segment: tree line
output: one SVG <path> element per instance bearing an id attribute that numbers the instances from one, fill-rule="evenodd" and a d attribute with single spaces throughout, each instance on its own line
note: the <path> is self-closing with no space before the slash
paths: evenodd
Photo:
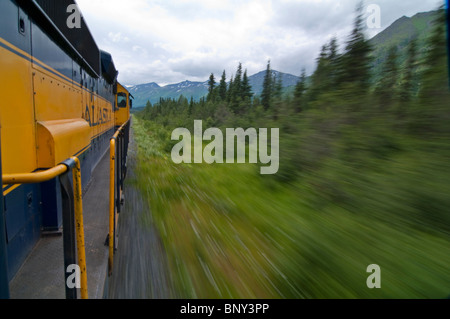
<path id="1" fill-rule="evenodd" d="M 261 113 L 276 120 L 285 112 L 296 114 L 313 109 L 339 109 L 346 112 L 357 112 L 370 109 L 393 113 L 401 118 L 416 105 L 429 103 L 440 104 L 448 97 L 448 79 L 445 74 L 446 54 L 444 9 L 440 9 L 435 24 L 434 31 L 430 37 L 425 61 L 418 61 L 417 44 L 415 39 L 411 40 L 407 51 L 406 64 L 398 66 L 398 50 L 395 46 L 390 49 L 383 65 L 381 80 L 376 83 L 371 83 L 372 48 L 364 33 L 365 24 L 361 5 L 357 10 L 353 29 L 341 53 L 337 39 L 333 38 L 323 46 L 317 60 L 316 71 L 308 78 L 304 69 L 293 93 L 287 97 L 283 95 L 282 79 L 274 77 L 268 60 L 262 93 L 258 96 L 253 95 L 247 72 L 239 62 L 235 75 L 227 82 L 225 70 L 218 83 L 213 73 L 209 76 L 207 96 L 197 101 L 181 96 L 178 100 L 161 98 L 153 107 L 148 101 L 144 114 L 147 118 L 163 120 L 162 117 L 185 118 L 209 119 L 216 124 L 224 124 L 229 120 L 233 121 L 237 118 L 247 118 L 250 126 L 251 119 Z"/>
<path id="2" fill-rule="evenodd" d="M 433 29 L 429 36 L 423 59 L 419 56 L 417 41 L 411 39 L 404 59 L 400 59 L 397 47 L 391 47 L 382 65 L 382 75 L 379 80 L 373 82 L 372 65 L 372 48 L 364 33 L 363 9 L 358 8 L 352 31 L 342 48 L 335 38 L 324 44 L 316 61 L 316 69 L 309 77 L 304 70 L 299 81 L 292 92 L 283 91 L 280 79 L 274 77 L 268 60 L 262 92 L 258 97 L 254 95 L 241 63 L 227 84 L 225 71 L 218 82 L 211 73 L 208 95 L 198 101 L 181 96 L 177 99 L 162 99 L 154 105 L 149 105 L 138 115 L 150 122 L 156 136 L 164 145 L 165 151 L 170 152 L 175 142 L 171 140 L 171 132 L 178 127 L 188 128 L 192 133 L 194 120 L 203 120 L 203 127 L 232 128 L 280 128 L 279 171 L 273 176 L 266 176 L 260 180 L 270 186 L 283 184 L 302 185 L 302 189 L 317 194 L 317 207 L 332 204 L 358 213 L 373 206 L 383 198 L 387 200 L 395 195 L 396 200 L 390 200 L 389 205 L 379 210 L 382 219 L 398 218 L 403 223 L 410 223 L 418 227 L 432 226 L 448 233 L 450 222 L 446 208 L 450 203 L 447 195 L 438 190 L 448 186 L 448 166 L 442 165 L 450 152 L 450 93 L 444 8 L 437 11 Z M 422 180 L 432 186 L 429 190 L 421 185 Z M 396 206 L 400 197 L 403 207 Z M 389 176 L 384 181 L 378 176 Z M 370 183 L 366 176 L 372 176 Z"/>

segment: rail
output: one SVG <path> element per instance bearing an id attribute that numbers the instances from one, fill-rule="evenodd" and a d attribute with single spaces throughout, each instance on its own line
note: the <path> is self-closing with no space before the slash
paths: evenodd
<path id="1" fill-rule="evenodd" d="M 76 157 L 71 157 L 58 165 L 45 171 L 30 173 L 8 174 L 2 175 L 2 184 L 28 184 L 44 182 L 59 177 L 62 186 L 63 208 L 63 234 L 64 256 L 64 265 L 66 297 L 68 299 L 76 299 L 76 289 L 72 289 L 68 287 L 67 282 L 69 276 L 66 270 L 69 265 L 74 264 L 76 259 L 78 260 L 78 265 L 80 269 L 80 294 L 82 299 L 88 299 L 88 294 L 86 264 L 82 202 L 81 171 L 80 160 Z M 70 190 L 71 185 L 67 173 L 72 169 L 73 185 L 73 191 Z M 77 258 L 75 258 L 75 236 L 76 238 Z M 71 205 L 72 199 L 74 204 Z"/>
<path id="2" fill-rule="evenodd" d="M 111 275 L 113 267 L 114 252 L 116 247 L 115 242 L 115 238 L 117 219 L 117 213 L 120 213 L 121 206 L 123 197 L 122 196 L 123 182 L 126 175 L 126 160 L 129 138 L 129 131 L 130 119 L 120 126 L 110 140 L 110 184 L 109 195 L 110 197 L 109 202 L 110 206 L 108 243 L 109 247 L 108 270 L 108 274 Z"/>

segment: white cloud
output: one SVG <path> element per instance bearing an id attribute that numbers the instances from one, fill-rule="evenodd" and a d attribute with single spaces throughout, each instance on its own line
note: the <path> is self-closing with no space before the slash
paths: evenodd
<path id="1" fill-rule="evenodd" d="M 108 37 L 112 42 L 119 43 L 125 43 L 130 41 L 130 40 L 127 36 L 123 36 L 121 32 L 113 33 L 114 32 L 110 32 L 108 33 Z"/>
<path id="2" fill-rule="evenodd" d="M 266 68 L 267 59 L 271 59 L 272 67 L 277 70 L 298 75 L 304 66 L 311 73 L 315 66 L 315 60 L 322 45 L 333 36 L 337 36 L 341 44 L 346 38 L 352 26 L 355 7 L 360 0 L 160 0 L 77 0 L 80 9 L 100 48 L 111 53 L 119 72 L 119 80 L 125 84 L 136 84 L 154 82 L 161 84 L 179 82 L 187 79 L 205 81 L 212 71 L 218 79 L 225 68 L 228 77 L 235 72 L 240 61 L 251 75 Z M 380 5 L 382 16 L 382 29 L 403 15 L 410 16 L 419 11 L 427 11 L 437 8 L 438 0 L 393 1 L 389 0 L 365 0 L 366 4 L 373 3 Z"/>

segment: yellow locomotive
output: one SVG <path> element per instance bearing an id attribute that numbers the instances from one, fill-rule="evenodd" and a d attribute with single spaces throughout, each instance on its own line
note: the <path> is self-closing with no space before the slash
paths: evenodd
<path id="1" fill-rule="evenodd" d="M 113 211 L 112 222 L 107 218 L 108 229 L 97 228 L 93 225 L 87 225 L 95 232 L 115 236 L 116 214 L 120 209 L 121 188 L 125 177 L 131 100 L 131 96 L 124 86 L 117 82 L 118 73 L 110 54 L 98 48 L 82 16 L 78 26 L 68 23 L 70 12 L 68 8 L 77 4 L 72 0 L 1 0 L 0 5 L 0 114 L 1 154 L 0 170 L 3 178 L 3 187 L 0 206 L 0 298 L 29 297 L 13 291 L 13 281 L 19 280 L 20 273 L 32 253 L 39 254 L 37 245 L 43 237 L 63 241 L 64 281 L 68 279 L 67 266 L 78 263 L 84 243 L 77 241 L 80 235 L 78 227 L 79 220 L 75 220 L 77 200 L 81 200 L 81 193 L 76 191 L 78 186 L 85 197 L 93 188 L 92 176 L 104 160 L 110 165 L 111 181 L 107 198 L 97 198 L 106 202 L 106 215 Z M 70 290 L 62 281 L 66 298 L 75 298 L 77 289 Z M 81 177 L 78 185 L 71 189 L 71 185 L 77 182 L 76 170 Z M 96 213 L 94 209 L 85 208 L 84 213 Z M 115 145 L 114 152 L 107 156 L 111 145 Z M 36 297 L 46 297 L 43 292 Z M 58 259 L 52 263 L 63 263 Z"/>

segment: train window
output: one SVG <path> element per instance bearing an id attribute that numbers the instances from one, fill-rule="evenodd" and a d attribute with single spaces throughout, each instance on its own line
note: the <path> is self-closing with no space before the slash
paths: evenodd
<path id="1" fill-rule="evenodd" d="M 120 108 L 123 108 L 127 106 L 127 95 L 124 93 L 118 93 L 117 96 L 117 103 Z"/>

